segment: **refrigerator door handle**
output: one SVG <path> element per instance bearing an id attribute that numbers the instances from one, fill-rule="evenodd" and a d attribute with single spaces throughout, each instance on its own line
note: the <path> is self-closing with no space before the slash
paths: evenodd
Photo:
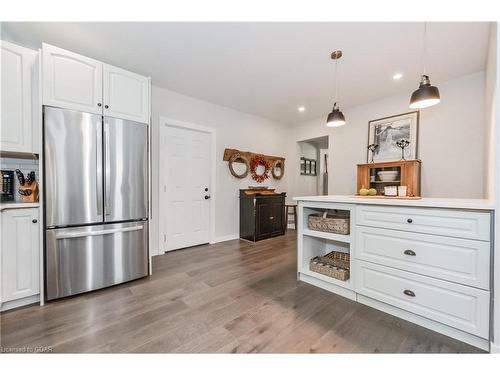
<path id="1" fill-rule="evenodd" d="M 111 211 L 109 206 L 110 198 L 110 166 L 109 153 L 110 149 L 109 136 L 109 126 L 105 121 L 104 125 L 105 149 L 105 208 L 104 208 L 106 217 L 111 215 Z"/>
<path id="2" fill-rule="evenodd" d="M 96 132 L 96 142 L 98 146 L 96 149 L 96 186 L 97 198 L 96 196 L 97 213 L 98 217 L 102 220 L 103 210 L 103 186 L 102 167 L 103 159 L 102 147 L 99 145 L 102 145 L 102 129 L 99 127 L 97 127 Z"/>
<path id="3" fill-rule="evenodd" d="M 124 232 L 136 231 L 145 229 L 143 225 L 138 225 L 140 226 L 111 229 L 103 230 L 97 230 L 90 232 L 66 232 L 58 233 L 55 237 L 57 240 L 62 239 L 82 237 L 96 236 Z"/>

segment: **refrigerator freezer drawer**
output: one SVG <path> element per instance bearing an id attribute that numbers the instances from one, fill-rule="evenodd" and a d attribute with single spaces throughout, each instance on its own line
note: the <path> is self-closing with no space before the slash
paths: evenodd
<path id="1" fill-rule="evenodd" d="M 148 272 L 148 221 L 140 221 L 131 223 L 111 224 L 91 226 L 46 230 L 46 299 L 50 300 L 102 288 L 146 276 Z"/>

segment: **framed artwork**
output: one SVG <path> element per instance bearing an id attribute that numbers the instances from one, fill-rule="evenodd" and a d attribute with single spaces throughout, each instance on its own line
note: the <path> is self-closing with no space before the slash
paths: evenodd
<path id="1" fill-rule="evenodd" d="M 374 152 L 373 157 L 374 162 L 399 161 L 402 155 L 401 149 L 395 143 L 404 139 L 410 142 L 407 148 L 404 149 L 404 158 L 408 160 L 417 159 L 417 147 L 418 137 L 419 111 L 417 111 L 397 115 L 369 121 L 368 138 L 368 145 L 375 144 L 379 146 Z M 367 163 L 371 159 L 368 151 L 367 156 Z"/>
<path id="2" fill-rule="evenodd" d="M 300 173 L 301 175 L 305 175 L 316 176 L 317 172 L 316 170 L 317 166 L 317 161 L 313 159 L 309 159 L 301 156 L 300 161 Z"/>

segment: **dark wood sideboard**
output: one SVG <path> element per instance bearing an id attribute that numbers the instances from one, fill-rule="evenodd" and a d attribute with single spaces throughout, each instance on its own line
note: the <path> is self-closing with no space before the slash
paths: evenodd
<path id="1" fill-rule="evenodd" d="M 240 238 L 254 242 L 273 237 L 283 235 L 285 231 L 284 225 L 285 217 L 284 209 L 286 193 L 253 193 L 249 194 L 247 189 L 240 189 Z"/>

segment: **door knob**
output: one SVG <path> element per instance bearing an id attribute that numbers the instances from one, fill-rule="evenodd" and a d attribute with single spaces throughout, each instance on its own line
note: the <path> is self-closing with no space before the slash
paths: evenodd
<path id="1" fill-rule="evenodd" d="M 203 197 L 207 200 L 210 199 L 210 195 L 205 195 L 205 197 Z"/>
<path id="2" fill-rule="evenodd" d="M 33 219 L 32 222 L 33 223 L 37 223 L 37 219 Z"/>
<path id="3" fill-rule="evenodd" d="M 410 218 L 408 218 L 407 221 L 407 223 L 411 223 L 410 224 L 414 221 Z"/>
<path id="4" fill-rule="evenodd" d="M 414 256 L 417 254 L 412 250 L 408 249 L 409 250 L 405 250 L 404 253 L 405 255 Z"/>
<path id="5" fill-rule="evenodd" d="M 103 105 L 101 103 L 97 103 L 98 107 L 101 107 Z"/>
<path id="6" fill-rule="evenodd" d="M 107 105 L 105 105 L 105 108 L 108 109 L 110 107 Z"/>

